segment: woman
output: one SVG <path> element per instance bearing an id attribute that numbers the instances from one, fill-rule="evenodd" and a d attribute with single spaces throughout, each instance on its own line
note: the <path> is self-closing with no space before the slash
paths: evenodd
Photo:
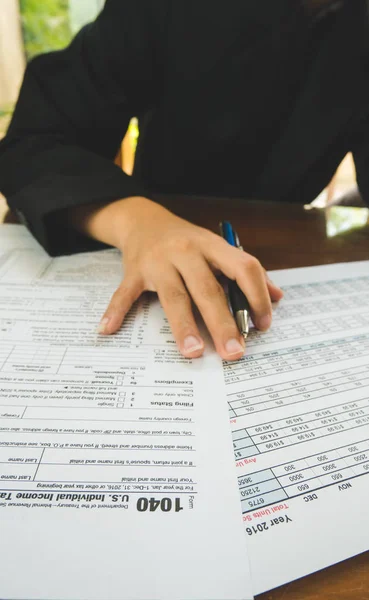
<path id="1" fill-rule="evenodd" d="M 369 84 L 367 60 L 369 46 L 367 1 L 297 0 L 159 0 L 109 0 L 96 22 L 86 27 L 66 50 L 38 57 L 28 67 L 15 114 L 7 135 L 0 147 L 0 189 L 23 221 L 51 255 L 97 248 L 100 241 L 123 250 L 125 279 L 114 294 L 100 325 L 99 332 L 110 335 L 119 329 L 131 305 L 144 290 L 157 291 L 182 354 L 190 358 L 202 355 L 204 345 L 191 310 L 191 299 L 197 304 L 221 357 L 230 361 L 244 354 L 244 342 L 229 311 L 224 293 L 212 272 L 216 269 L 236 280 L 249 299 L 255 326 L 264 331 L 271 325 L 271 302 L 281 299 L 282 291 L 269 280 L 257 259 L 230 247 L 218 236 L 178 218 L 149 198 L 155 192 L 260 198 L 300 202 L 310 201 L 327 185 L 342 158 L 350 150 L 354 152 L 361 190 L 365 199 L 369 192 L 367 171 Z M 112 163 L 132 115 L 140 118 L 140 135 L 133 177 L 129 177 Z"/>

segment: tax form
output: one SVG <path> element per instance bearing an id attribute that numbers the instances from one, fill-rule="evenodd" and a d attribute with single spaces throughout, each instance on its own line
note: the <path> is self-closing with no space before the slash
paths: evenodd
<path id="1" fill-rule="evenodd" d="M 110 337 L 98 336 L 94 331 L 110 297 L 122 277 L 120 256 L 115 250 L 50 259 L 22 226 L 0 226 L 0 597 L 9 600 L 172 600 L 180 599 L 237 600 L 252 598 L 247 556 L 220 359 L 210 351 L 202 360 L 185 360 L 177 350 L 162 310 L 154 299 L 142 299 L 135 305 L 120 333 Z"/>
<path id="2" fill-rule="evenodd" d="M 249 337 L 246 357 L 235 364 L 224 363 L 224 374 L 233 435 L 235 455 L 245 531 L 247 536 L 254 595 L 258 594 L 318 570 L 369 549 L 369 514 L 367 508 L 369 495 L 369 262 L 352 263 L 272 272 L 272 279 L 285 290 L 284 300 L 275 308 L 272 329 L 264 335 L 254 331 Z"/>

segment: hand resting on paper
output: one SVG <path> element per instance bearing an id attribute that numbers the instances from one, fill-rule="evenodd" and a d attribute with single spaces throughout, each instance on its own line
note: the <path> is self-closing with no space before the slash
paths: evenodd
<path id="1" fill-rule="evenodd" d="M 125 278 L 112 297 L 98 329 L 99 333 L 107 335 L 117 332 L 132 305 L 144 291 L 157 292 L 180 351 L 186 357 L 194 358 L 203 355 L 204 342 L 197 327 L 191 306 L 191 300 L 197 306 L 211 335 L 218 353 L 224 360 L 236 360 L 244 355 L 245 343 L 229 310 L 225 294 L 214 273 L 219 272 L 236 281 L 249 300 L 254 325 L 261 330 L 268 330 L 272 319 L 272 302 L 281 300 L 283 292 L 269 280 L 262 266 L 256 258 L 231 246 L 218 235 L 178 217 L 157 203 L 142 197 L 132 197 L 101 206 L 86 206 L 73 209 L 71 219 L 75 227 L 94 238 L 122 250 Z"/>

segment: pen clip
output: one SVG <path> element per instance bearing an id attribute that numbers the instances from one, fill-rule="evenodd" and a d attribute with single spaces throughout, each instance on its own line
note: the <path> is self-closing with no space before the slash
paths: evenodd
<path id="1" fill-rule="evenodd" d="M 243 251 L 243 247 L 241 246 L 239 238 L 237 233 L 232 227 L 233 233 L 233 234 L 235 241 L 236 247 L 242 251 Z"/>

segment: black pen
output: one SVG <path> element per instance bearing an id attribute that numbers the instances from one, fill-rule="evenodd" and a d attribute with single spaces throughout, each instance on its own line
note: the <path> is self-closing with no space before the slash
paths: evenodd
<path id="1" fill-rule="evenodd" d="M 236 281 L 228 279 L 228 296 L 233 315 L 237 324 L 238 328 L 244 339 L 246 341 L 249 331 L 249 321 L 250 307 L 247 299 L 245 295 L 239 287 Z M 235 231 L 229 222 L 223 220 L 220 225 L 221 236 L 231 245 L 242 250 L 237 233 Z"/>

